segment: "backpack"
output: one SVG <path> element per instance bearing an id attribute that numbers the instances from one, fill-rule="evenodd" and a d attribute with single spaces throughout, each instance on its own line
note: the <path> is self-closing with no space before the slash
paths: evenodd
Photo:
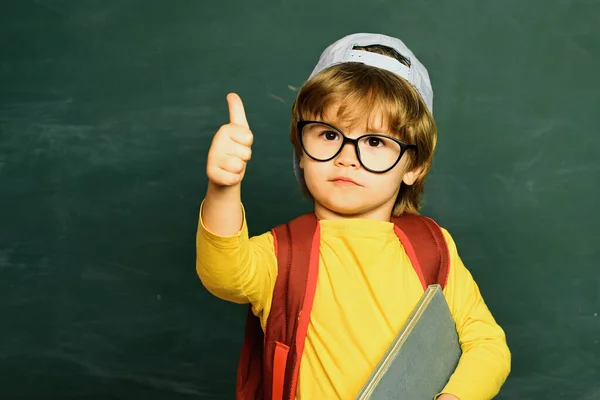
<path id="1" fill-rule="evenodd" d="M 315 213 L 307 213 L 272 229 L 278 265 L 278 273 L 275 284 L 271 309 L 267 321 L 265 333 L 263 332 L 259 318 L 254 315 L 250 305 L 247 315 L 244 340 L 237 371 L 236 400 L 268 400 L 295 399 L 298 373 L 315 292 L 319 265 L 320 233 Z M 414 215 L 404 215 L 400 217 L 392 217 L 395 232 L 408 255 L 412 265 L 420 280 L 424 290 L 431 284 L 440 284 L 444 289 L 449 271 L 449 257 L 447 245 L 440 227 L 430 218 Z"/>

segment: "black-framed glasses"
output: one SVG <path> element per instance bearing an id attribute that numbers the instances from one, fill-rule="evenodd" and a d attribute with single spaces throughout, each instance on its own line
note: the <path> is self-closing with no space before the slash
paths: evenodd
<path id="1" fill-rule="evenodd" d="M 416 145 L 408 144 L 392 137 L 380 134 L 366 134 L 354 139 L 348 137 L 338 128 L 325 122 L 308 120 L 296 122 L 301 145 L 306 154 L 313 160 L 324 162 L 335 158 L 342 150 L 346 143 L 350 143 L 354 146 L 357 157 L 360 163 L 366 170 L 376 173 L 384 173 L 394 168 L 408 149 L 417 149 Z"/>

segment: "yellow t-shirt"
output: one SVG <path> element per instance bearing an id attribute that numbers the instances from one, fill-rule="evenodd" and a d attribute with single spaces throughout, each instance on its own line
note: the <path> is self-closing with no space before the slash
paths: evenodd
<path id="1" fill-rule="evenodd" d="M 407 319 L 423 293 L 422 285 L 393 229 L 392 222 L 361 219 L 320 220 L 320 253 L 317 286 L 298 378 L 297 399 L 354 399 L 356 395 Z M 454 242 L 447 231 L 443 230 L 450 251 L 450 273 L 444 293 L 456 324 L 463 353 L 456 370 L 442 392 L 453 394 L 461 400 L 487 400 L 496 395 L 509 374 L 511 357 L 503 331 L 487 308 L 476 284 L 458 256 Z M 254 313 L 260 318 L 263 330 L 269 314 L 277 272 L 277 263 L 271 232 L 249 238 L 245 219 L 240 232 L 230 237 L 218 236 L 205 229 L 200 218 L 197 236 L 197 272 L 205 287 L 217 297 L 237 303 L 251 303 Z"/>

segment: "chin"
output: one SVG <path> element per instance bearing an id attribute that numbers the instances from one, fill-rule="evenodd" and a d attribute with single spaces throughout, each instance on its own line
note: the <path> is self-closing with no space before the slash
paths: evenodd
<path id="1" fill-rule="evenodd" d="M 323 207 L 341 216 L 350 217 L 367 213 L 370 209 L 367 205 L 363 204 L 358 204 L 353 201 L 333 201 L 329 201 L 320 203 Z"/>
<path id="2" fill-rule="evenodd" d="M 386 202 L 384 198 L 380 199 L 373 195 L 369 196 L 362 194 L 357 196 L 353 196 L 346 194 L 327 192 L 320 192 L 317 196 L 313 196 L 315 203 L 325 210 L 345 218 L 369 218 L 368 215 L 380 215 L 383 209 L 387 209 L 390 205 L 390 215 L 393 207 L 393 201 L 395 198 L 391 199 Z M 366 196 L 370 202 L 364 202 Z"/>

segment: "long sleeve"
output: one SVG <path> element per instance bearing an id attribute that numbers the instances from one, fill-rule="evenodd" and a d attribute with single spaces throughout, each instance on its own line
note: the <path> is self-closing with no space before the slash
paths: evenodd
<path id="1" fill-rule="evenodd" d="M 463 353 L 456 369 L 442 393 L 452 394 L 462 400 L 483 400 L 492 399 L 499 391 L 510 372 L 511 356 L 503 329 L 498 325 L 485 303 L 475 282 L 458 255 L 455 243 L 447 231 L 444 232 L 450 253 L 450 272 L 448 281 L 444 291 L 456 324 L 460 343 Z"/>
<path id="2" fill-rule="evenodd" d="M 249 238 L 245 215 L 241 229 L 236 235 L 226 237 L 217 235 L 209 231 L 202 222 L 202 207 L 201 205 L 196 240 L 196 271 L 201 281 L 208 291 L 219 298 L 240 304 L 251 303 L 254 314 L 260 318 L 264 329 L 271 305 L 273 290 L 277 275 L 277 263 L 274 251 L 272 234 L 269 232 Z"/>

